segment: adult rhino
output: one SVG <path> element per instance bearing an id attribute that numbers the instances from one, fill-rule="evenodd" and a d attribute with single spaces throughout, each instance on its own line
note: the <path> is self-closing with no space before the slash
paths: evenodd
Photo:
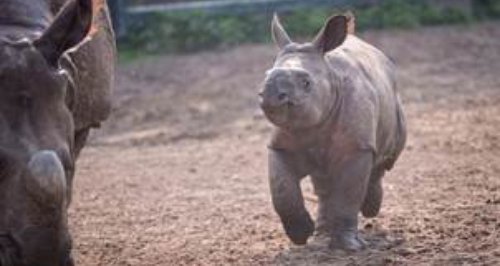
<path id="1" fill-rule="evenodd" d="M 300 44 L 291 41 L 275 15 L 272 25 L 273 37 L 280 50 L 273 67 L 267 73 L 261 97 L 261 106 L 266 116 L 276 126 L 269 148 L 269 175 L 273 203 L 288 236 L 295 244 L 304 244 L 314 231 L 331 236 L 330 247 L 354 251 L 362 249 L 366 244 L 358 234 L 358 215 L 360 211 L 366 218 L 378 215 L 383 197 L 382 178 L 385 172 L 391 169 L 403 149 L 406 138 L 405 120 L 396 87 L 394 65 L 382 52 L 353 35 L 354 31 L 354 17 L 350 15 L 339 15 L 329 19 L 315 39 L 311 42 Z M 315 191 L 319 198 L 318 214 L 316 227 L 305 207 L 299 181 L 307 175 L 311 176 Z"/>
<path id="2" fill-rule="evenodd" d="M 110 113 L 110 97 L 113 80 L 115 53 L 114 36 L 104 0 L 1 0 L 0 5 L 0 266 L 42 266 L 73 265 L 71 254 L 71 238 L 68 230 L 67 209 L 71 199 L 75 160 L 85 144 L 90 129 L 98 126 Z"/>

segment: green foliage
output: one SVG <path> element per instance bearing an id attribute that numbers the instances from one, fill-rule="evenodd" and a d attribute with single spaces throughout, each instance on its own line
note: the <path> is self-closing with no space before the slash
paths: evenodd
<path id="1" fill-rule="evenodd" d="M 418 26 L 419 22 L 416 12 L 419 7 L 417 4 L 411 4 L 410 2 L 402 0 L 386 0 L 380 5 L 367 8 L 359 11 L 358 18 L 358 25 L 362 28 L 376 28 L 399 27 L 414 27 Z"/>
<path id="2" fill-rule="evenodd" d="M 425 1 L 386 0 L 380 5 L 359 10 L 357 17 L 358 27 L 362 29 L 371 28 L 413 28 L 424 25 L 434 25 L 450 23 L 469 23 L 472 19 L 470 11 L 454 7 L 448 7 L 438 8 Z"/>
<path id="3" fill-rule="evenodd" d="M 246 16 L 234 16 L 226 15 L 214 16 L 197 12 L 169 14 L 161 14 L 159 13 L 135 19 L 129 26 L 127 35 L 121 44 L 125 49 L 139 49 L 145 52 L 189 52 L 198 50 L 215 48 L 221 45 L 233 45 L 238 43 L 256 41 L 265 41 L 266 24 L 267 20 L 265 16 L 258 15 Z"/>
<path id="4" fill-rule="evenodd" d="M 320 30 L 324 23 L 327 18 L 333 14 L 341 12 L 336 11 L 329 9 L 312 8 L 308 9 L 286 13 L 281 15 L 282 21 L 286 29 L 294 38 L 299 36 L 304 37 L 310 37 Z M 267 24 L 270 28 L 270 19 Z M 267 34 L 270 35 L 269 31 Z"/>
<path id="5" fill-rule="evenodd" d="M 481 19 L 492 18 L 500 18 L 500 0 L 473 0 L 472 6 L 474 15 L 479 18 Z"/>
<path id="6" fill-rule="evenodd" d="M 133 55 L 148 53 L 189 52 L 231 46 L 242 43 L 270 41 L 269 31 L 271 14 L 222 15 L 208 14 L 200 12 L 178 12 L 170 13 L 156 14 L 130 19 L 127 36 L 120 43 L 120 48 L 126 51 L 127 58 Z M 449 7 L 443 7 L 439 8 L 430 1 L 406 0 L 384 0 L 380 5 L 350 8 L 356 11 L 357 26 L 358 30 L 370 28 L 412 28 L 424 25 L 432 25 L 448 23 L 467 23 L 477 19 L 488 17 L 500 17 L 500 0 L 473 0 L 472 10 Z M 287 30 L 293 37 L 309 37 L 317 33 L 329 15 L 340 12 L 326 8 L 308 8 L 280 14 Z"/>

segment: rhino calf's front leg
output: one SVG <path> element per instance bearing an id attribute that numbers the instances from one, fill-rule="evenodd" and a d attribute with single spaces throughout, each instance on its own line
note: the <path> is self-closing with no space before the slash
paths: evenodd
<path id="1" fill-rule="evenodd" d="M 373 162 L 373 154 L 370 152 L 360 152 L 347 159 L 341 160 L 339 164 L 332 167 L 333 179 L 328 205 L 328 218 L 331 229 L 331 239 L 330 248 L 335 248 L 351 251 L 357 251 L 363 249 L 366 245 L 365 241 L 358 235 L 358 215 L 364 200 Z"/>
<path id="2" fill-rule="evenodd" d="M 269 149 L 269 179 L 273 205 L 280 218 L 286 233 L 293 243 L 300 245 L 306 244 L 307 240 L 314 232 L 314 223 L 305 207 L 300 185 L 300 179 L 304 177 L 296 168 L 297 163 L 294 157 L 286 152 L 272 149 Z"/>

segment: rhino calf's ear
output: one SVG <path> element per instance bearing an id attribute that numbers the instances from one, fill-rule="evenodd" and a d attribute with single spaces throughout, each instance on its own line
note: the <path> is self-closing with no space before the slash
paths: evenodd
<path id="1" fill-rule="evenodd" d="M 313 45 L 323 53 L 326 53 L 332 50 L 341 45 L 344 41 L 347 35 L 348 31 L 348 17 L 341 15 L 330 17 L 323 27 L 314 40 Z"/>
<path id="2" fill-rule="evenodd" d="M 277 46 L 281 49 L 292 42 L 288 35 L 281 24 L 277 14 L 275 13 L 274 13 L 272 22 L 271 27 L 272 36 L 273 40 Z"/>
<path id="3" fill-rule="evenodd" d="M 71 0 L 65 5 L 64 5 L 50 26 L 38 39 L 34 41 L 34 46 L 40 51 L 47 61 L 50 64 L 56 67 L 59 59 L 64 52 L 78 44 L 87 36 L 92 24 L 92 0 Z"/>

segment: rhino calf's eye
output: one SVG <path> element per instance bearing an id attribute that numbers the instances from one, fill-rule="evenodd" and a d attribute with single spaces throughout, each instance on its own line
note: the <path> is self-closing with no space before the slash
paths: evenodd
<path id="1" fill-rule="evenodd" d="M 308 80 L 304 80 L 303 83 L 303 87 L 305 91 L 309 92 L 311 89 L 311 82 Z"/>

